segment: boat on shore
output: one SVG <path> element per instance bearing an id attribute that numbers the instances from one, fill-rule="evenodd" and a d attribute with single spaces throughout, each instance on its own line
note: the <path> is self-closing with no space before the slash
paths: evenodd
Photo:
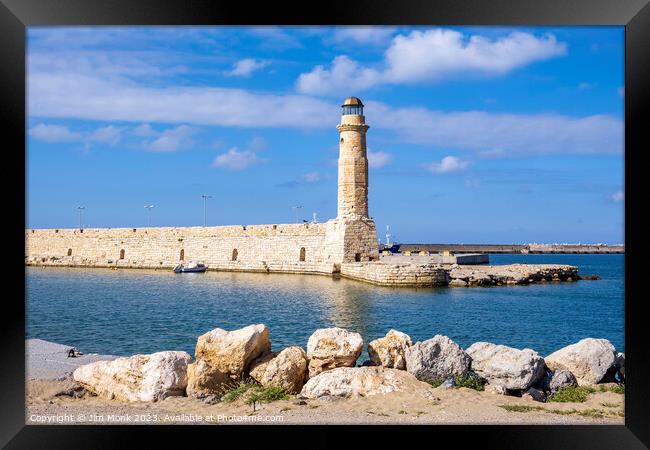
<path id="1" fill-rule="evenodd" d="M 207 270 L 208 266 L 202 263 L 190 262 L 186 266 L 182 264 L 178 264 L 178 265 L 174 267 L 173 271 L 176 273 L 201 273 Z"/>

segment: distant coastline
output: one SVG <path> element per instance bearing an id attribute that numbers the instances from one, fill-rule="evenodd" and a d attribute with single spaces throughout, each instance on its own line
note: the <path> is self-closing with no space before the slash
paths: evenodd
<path id="1" fill-rule="evenodd" d="M 402 253 L 406 252 L 417 253 L 421 252 L 430 253 L 439 253 L 447 251 L 452 253 L 517 254 L 625 254 L 625 246 L 622 244 L 618 245 L 598 244 L 527 244 L 523 245 L 511 244 L 394 244 L 390 246 L 381 243 L 380 251 L 385 250 L 396 253 Z"/>

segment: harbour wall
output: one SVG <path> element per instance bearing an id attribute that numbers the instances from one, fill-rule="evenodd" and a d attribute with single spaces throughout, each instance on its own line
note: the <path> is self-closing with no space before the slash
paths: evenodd
<path id="1" fill-rule="evenodd" d="M 29 229 L 25 231 L 26 243 L 26 265 L 45 265 L 89 267 L 171 268 L 180 262 L 200 261 L 206 264 L 213 270 L 303 273 L 337 273 L 343 255 L 341 250 L 344 231 L 335 220 L 325 223 L 285 224 L 240 226 L 195 227 L 115 228 L 83 229 Z"/>
<path id="2" fill-rule="evenodd" d="M 438 264 L 434 263 L 424 264 L 415 264 L 409 263 L 401 264 L 397 264 L 377 262 L 351 262 L 341 264 L 341 269 L 340 273 L 343 277 L 362 281 L 384 286 L 409 286 L 418 287 L 445 286 L 449 284 L 448 271 Z"/>

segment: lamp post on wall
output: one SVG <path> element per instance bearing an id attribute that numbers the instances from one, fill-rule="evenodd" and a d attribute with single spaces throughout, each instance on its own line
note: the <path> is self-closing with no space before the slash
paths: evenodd
<path id="1" fill-rule="evenodd" d="M 299 209 L 300 209 L 303 207 L 300 205 L 296 206 L 292 206 L 292 208 L 294 211 L 295 223 L 298 223 L 298 219 Z"/>
<path id="2" fill-rule="evenodd" d="M 145 205 L 144 208 L 148 210 L 148 227 L 151 227 L 151 209 L 154 208 L 154 205 Z"/>
<path id="3" fill-rule="evenodd" d="M 79 212 L 79 229 L 82 229 L 82 211 L 86 208 L 83 206 L 78 206 L 77 209 Z"/>
<path id="4" fill-rule="evenodd" d="M 203 198 L 203 226 L 206 227 L 206 201 L 208 198 L 212 198 L 212 196 L 203 194 L 201 197 Z"/>

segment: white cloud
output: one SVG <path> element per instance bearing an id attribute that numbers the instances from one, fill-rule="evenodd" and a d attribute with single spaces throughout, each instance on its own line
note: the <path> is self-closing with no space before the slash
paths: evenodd
<path id="1" fill-rule="evenodd" d="M 364 68 L 358 63 L 345 55 L 341 55 L 334 58 L 330 69 L 326 69 L 321 65 L 315 67 L 311 72 L 301 74 L 298 79 L 297 84 L 298 91 L 308 94 L 341 95 L 342 92 L 350 93 L 367 89 L 367 88 L 380 82 L 381 74 L 377 70 L 369 68 Z"/>
<path id="2" fill-rule="evenodd" d="M 42 141 L 53 143 L 66 142 L 73 142 L 82 140 L 82 136 L 80 133 L 72 132 L 67 126 L 53 125 L 49 125 L 41 123 L 32 127 L 29 131 L 30 136 Z"/>
<path id="3" fill-rule="evenodd" d="M 247 31 L 251 34 L 262 39 L 262 46 L 268 48 L 282 50 L 292 48 L 301 48 L 302 46 L 301 42 L 294 36 L 281 27 L 275 26 L 260 26 L 258 27 L 247 28 Z"/>
<path id="4" fill-rule="evenodd" d="M 580 90 L 589 90 L 594 88 L 597 87 L 597 83 L 584 82 L 580 82 L 582 83 L 579 83 L 578 88 Z"/>
<path id="5" fill-rule="evenodd" d="M 618 203 L 624 202 L 625 198 L 625 195 L 623 191 L 620 190 L 610 196 L 611 200 Z"/>
<path id="6" fill-rule="evenodd" d="M 452 156 L 446 156 L 438 163 L 431 163 L 426 166 L 427 170 L 433 173 L 440 174 L 462 171 L 466 169 L 469 164 L 467 161 L 463 161 L 456 157 Z"/>
<path id="7" fill-rule="evenodd" d="M 623 97 L 625 96 L 625 90 L 624 86 L 620 87 L 619 87 L 617 91 L 620 96 Z"/>
<path id="8" fill-rule="evenodd" d="M 257 154 L 249 150 L 243 150 L 241 151 L 235 147 L 233 147 L 226 153 L 217 156 L 213 163 L 214 167 L 237 171 L 242 170 L 255 163 L 258 162 Z"/>
<path id="9" fill-rule="evenodd" d="M 29 75 L 28 110 L 30 118 L 44 118 L 134 122 L 138 124 L 158 123 L 258 128 L 267 127 L 280 127 L 310 129 L 331 128 L 339 119 L 340 109 L 338 103 L 295 94 L 266 94 L 237 89 L 190 86 L 171 86 L 163 88 L 141 85 L 117 79 L 105 79 L 72 73 L 37 73 Z M 500 157 L 552 154 L 621 154 L 623 150 L 623 121 L 613 116 L 597 115 L 579 117 L 556 114 L 513 114 L 476 111 L 437 111 L 424 108 L 394 108 L 380 102 L 366 101 L 365 115 L 372 128 L 393 131 L 403 142 L 465 151 L 488 152 L 482 156 L 487 157 L 497 149 Z M 136 128 L 141 132 L 151 132 L 151 128 L 140 125 Z"/>
<path id="10" fill-rule="evenodd" d="M 390 153 L 379 151 L 375 152 L 368 150 L 367 155 L 369 167 L 374 168 L 379 168 L 383 167 L 391 161 L 393 157 Z"/>
<path id="11" fill-rule="evenodd" d="M 476 74 L 501 75 L 534 62 L 566 54 L 566 44 L 558 42 L 552 34 L 538 37 L 528 33 L 513 32 L 506 36 L 492 39 L 477 35 L 466 36 L 457 31 L 445 29 L 436 29 L 425 31 L 412 31 L 409 35 L 396 35 L 386 52 L 380 69 L 365 67 L 343 55 L 335 57 L 330 68 L 326 69 L 322 66 L 316 66 L 311 72 L 300 74 L 296 84 L 298 91 L 303 93 L 331 95 L 335 93 L 364 90 L 379 84 L 388 83 L 406 84 L 420 82 L 433 82 L 445 77 L 461 74 Z"/>
<path id="12" fill-rule="evenodd" d="M 315 171 L 313 172 L 309 172 L 302 175 L 302 180 L 308 183 L 315 183 L 321 180 L 322 176 L 319 172 Z"/>
<path id="13" fill-rule="evenodd" d="M 96 142 L 103 143 L 111 145 L 115 145 L 121 140 L 122 130 L 113 126 L 108 126 L 104 127 L 101 127 L 97 129 L 88 136 L 88 142 Z"/>
<path id="14" fill-rule="evenodd" d="M 581 117 L 573 117 L 556 114 L 523 114 L 489 113 L 480 111 L 452 112 L 435 111 L 422 108 L 391 108 L 384 104 L 368 101 L 364 111 L 367 122 L 376 128 L 388 129 L 396 132 L 405 142 L 465 151 L 482 152 L 481 157 L 503 157 L 560 154 L 622 154 L 624 141 L 624 128 L 622 120 L 609 115 L 597 115 Z"/>
<path id="15" fill-rule="evenodd" d="M 57 125 L 51 125 L 40 123 L 29 130 L 29 135 L 38 140 L 50 143 L 65 143 L 78 142 L 83 143 L 86 149 L 90 149 L 93 143 L 97 143 L 111 145 L 117 144 L 121 138 L 122 130 L 113 126 L 107 126 L 101 127 L 89 132 L 73 132 L 67 126 Z"/>
<path id="16" fill-rule="evenodd" d="M 132 132 L 135 136 L 142 137 L 147 137 L 155 135 L 156 133 L 153 129 L 150 124 L 145 123 L 138 126 L 134 128 Z"/>
<path id="17" fill-rule="evenodd" d="M 174 128 L 170 128 L 161 132 L 158 137 L 145 146 L 149 150 L 159 152 L 171 152 L 191 148 L 193 144 L 191 137 L 196 131 L 195 129 L 186 125 L 181 125 Z"/>
<path id="18" fill-rule="evenodd" d="M 238 61 L 234 64 L 233 69 L 225 72 L 225 76 L 230 76 L 249 77 L 253 72 L 261 69 L 267 66 L 270 63 L 267 61 L 258 60 L 251 58 L 247 58 Z"/>
<path id="19" fill-rule="evenodd" d="M 68 72 L 55 73 L 37 72 L 29 75 L 28 108 L 30 117 L 71 118 L 86 120 L 111 120 L 153 123 L 189 123 L 201 125 L 256 127 L 290 127 L 309 128 L 329 126 L 338 121 L 339 109 L 336 104 L 300 95 L 290 95 L 255 93 L 240 89 L 190 86 L 172 86 L 163 88 L 140 85 L 120 79 L 103 79 L 99 77 Z"/>
<path id="20" fill-rule="evenodd" d="M 373 45 L 386 43 L 397 30 L 395 27 L 369 26 L 347 26 L 345 27 L 337 27 L 334 31 L 333 36 L 327 40 L 332 42 L 349 44 L 351 42 L 365 44 L 373 44 Z"/>

